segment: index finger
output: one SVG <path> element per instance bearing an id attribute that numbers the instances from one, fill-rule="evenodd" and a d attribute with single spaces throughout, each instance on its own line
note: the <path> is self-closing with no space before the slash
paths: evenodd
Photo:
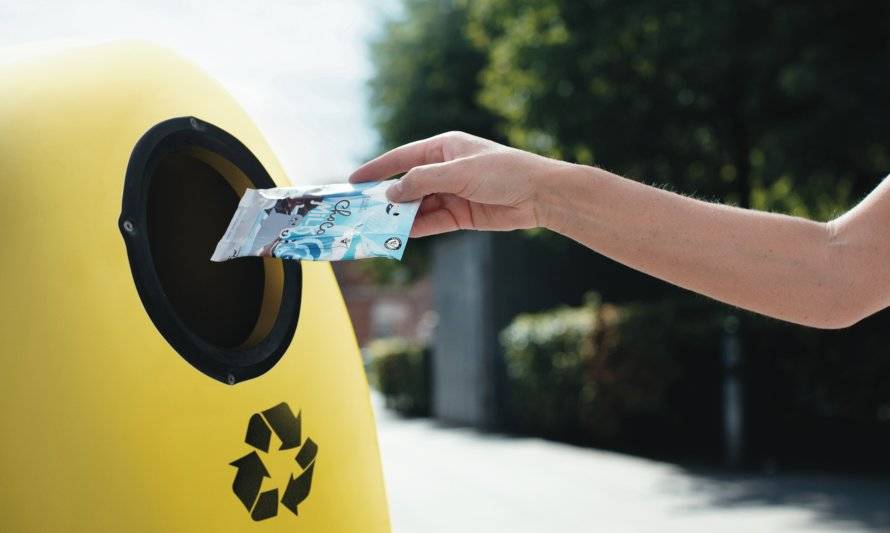
<path id="1" fill-rule="evenodd" d="M 407 171 L 417 166 L 444 162 L 444 156 L 442 147 L 443 139 L 441 135 L 412 142 L 393 149 L 364 164 L 352 173 L 349 178 L 349 182 L 353 183 L 376 180 L 382 180 Z"/>

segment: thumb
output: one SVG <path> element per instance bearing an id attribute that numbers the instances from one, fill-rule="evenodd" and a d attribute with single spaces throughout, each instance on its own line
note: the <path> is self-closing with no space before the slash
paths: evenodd
<path id="1" fill-rule="evenodd" d="M 448 162 L 425 165 L 413 168 L 387 190 L 387 198 L 394 202 L 405 202 L 419 200 L 428 195 L 438 193 L 450 193 L 457 194 L 466 189 L 469 178 L 462 171 L 458 160 Z"/>

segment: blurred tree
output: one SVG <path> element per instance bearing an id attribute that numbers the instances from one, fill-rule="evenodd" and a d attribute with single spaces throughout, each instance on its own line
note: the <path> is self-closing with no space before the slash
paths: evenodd
<path id="1" fill-rule="evenodd" d="M 468 35 L 489 57 L 479 101 L 501 117 L 500 127 L 511 144 L 555 157 L 602 165 L 643 181 L 663 184 L 682 192 L 742 205 L 823 219 L 830 218 L 868 192 L 890 171 L 890 74 L 890 33 L 883 27 L 890 18 L 890 3 L 861 0 L 726 0 L 663 2 L 655 0 L 475 0 L 471 5 Z M 822 332 L 742 314 L 742 344 L 747 356 L 749 455 L 754 460 L 772 457 L 785 463 L 860 464 L 885 470 L 890 414 L 886 384 L 886 334 L 889 315 L 885 312 L 843 332 Z M 668 410 L 704 428 L 714 427 L 714 413 L 698 410 L 695 403 L 716 404 L 715 375 L 700 372 L 703 363 L 713 362 L 715 336 L 708 341 L 668 350 L 681 367 L 682 384 L 666 402 Z M 683 341 L 694 337 L 683 330 L 705 320 L 684 314 L 664 313 L 640 330 L 642 335 L 663 323 L 674 338 Z M 648 288 L 647 300 L 666 300 L 647 304 L 649 310 L 691 299 L 672 290 L 658 296 Z M 615 277 L 599 277 L 599 285 L 624 293 L 638 283 L 614 283 Z M 662 341 L 643 339 L 640 344 L 655 353 L 665 348 Z M 714 305 L 710 317 L 730 310 Z"/>
<path id="2" fill-rule="evenodd" d="M 459 129 L 556 157 L 601 165 L 636 178 L 709 199 L 823 219 L 837 214 L 871 189 L 890 168 L 890 133 L 885 117 L 890 116 L 890 34 L 882 26 L 890 14 L 890 4 L 870 1 L 732 0 L 661 2 L 654 0 L 443 0 L 403 0 L 400 14 L 387 20 L 371 47 L 375 73 L 370 83 L 373 117 L 385 149 L 452 129 Z M 404 264 L 380 261 L 366 264 L 378 280 L 405 280 L 424 270 L 429 240 L 414 241 Z"/>
<path id="3" fill-rule="evenodd" d="M 370 83 L 372 113 L 385 150 L 393 147 L 450 130 L 461 130 L 487 137 L 495 137 L 495 116 L 476 101 L 480 87 L 479 74 L 486 64 L 485 53 L 475 48 L 466 35 L 467 8 L 458 0 L 429 1 L 421 0 L 404 0 L 402 15 L 385 21 L 381 34 L 373 41 L 371 50 L 375 73 Z"/>
<path id="4" fill-rule="evenodd" d="M 469 33 L 476 45 L 489 54 L 479 101 L 502 118 L 502 130 L 509 142 L 523 148 L 584 163 L 596 163 L 646 181 L 665 184 L 683 192 L 745 205 L 826 219 L 869 190 L 890 168 L 890 130 L 885 123 L 890 111 L 890 34 L 883 26 L 890 16 L 890 3 L 866 1 L 732 0 L 661 2 L 654 0 L 477 0 L 471 3 Z"/>
<path id="5" fill-rule="evenodd" d="M 661 2 L 657 0 L 402 0 L 403 12 L 386 23 L 371 52 L 376 69 L 370 88 L 374 117 L 385 148 L 452 129 L 460 129 L 554 157 L 603 166 L 641 180 L 710 199 L 822 219 L 833 216 L 870 190 L 890 169 L 890 35 L 885 26 L 890 17 L 890 3 L 861 0 L 726 0 Z M 881 348 L 889 314 L 882 313 L 845 332 L 820 332 L 742 314 L 742 345 L 747 354 L 752 455 L 790 460 L 807 449 L 824 458 L 844 455 L 886 465 L 890 405 L 884 384 L 886 357 Z M 721 337 L 707 325 L 731 311 L 629 270 L 553 234 L 539 231 L 514 236 L 514 259 L 503 275 L 513 280 L 547 280 L 544 290 L 527 291 L 528 283 L 512 282 L 517 291 L 534 292 L 542 301 L 523 300 L 502 313 L 562 302 L 579 305 L 582 293 L 596 289 L 606 301 L 641 301 L 639 335 L 627 336 L 635 352 L 669 353 L 680 373 L 665 402 L 665 412 L 703 431 L 719 432 L 719 366 L 716 357 Z M 414 273 L 425 256 L 416 247 L 427 239 L 415 242 L 406 257 Z M 392 280 L 391 262 L 377 270 Z M 648 419 L 640 428 L 666 428 Z M 685 442 L 681 449 L 706 452 Z M 511 300 L 499 291 L 498 302 Z"/>
<path id="6" fill-rule="evenodd" d="M 479 104 L 477 96 L 480 89 L 479 75 L 486 63 L 486 54 L 474 46 L 465 33 L 468 10 L 463 2 L 456 0 L 431 1 L 417 0 L 403 0 L 401 13 L 385 21 L 381 33 L 371 42 L 371 55 L 375 71 L 370 83 L 370 101 L 374 123 L 381 139 L 382 150 L 451 130 L 460 130 L 489 138 L 497 138 L 495 115 Z M 380 282 L 398 282 L 423 272 L 430 239 L 412 241 L 411 252 L 405 255 L 404 263 L 383 260 L 363 263 Z"/>

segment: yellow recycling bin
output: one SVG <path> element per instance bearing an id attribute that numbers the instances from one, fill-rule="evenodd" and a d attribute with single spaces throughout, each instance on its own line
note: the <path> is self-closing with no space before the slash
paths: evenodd
<path id="1" fill-rule="evenodd" d="M 0 531 L 227 532 L 231 531 L 386 532 L 390 530 L 369 393 L 353 332 L 337 283 L 328 265 L 250 258 L 216 264 L 208 260 L 245 188 L 288 184 L 274 156 L 249 118 L 218 84 L 185 60 L 148 44 L 126 43 L 71 50 L 24 59 L 6 56 L 0 62 L 0 341 L 0 405 L 4 471 L 0 484 Z"/>

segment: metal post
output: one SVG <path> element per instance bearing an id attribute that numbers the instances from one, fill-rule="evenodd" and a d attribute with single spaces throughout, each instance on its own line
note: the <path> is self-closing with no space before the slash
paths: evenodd
<path id="1" fill-rule="evenodd" d="M 738 317 L 731 315 L 724 320 L 723 352 L 722 357 L 724 376 L 723 385 L 723 420 L 725 460 L 728 466 L 735 467 L 740 466 L 743 458 L 744 434 L 744 386 L 742 382 L 740 372 L 743 362 L 743 356 L 738 337 L 739 322 Z"/>

